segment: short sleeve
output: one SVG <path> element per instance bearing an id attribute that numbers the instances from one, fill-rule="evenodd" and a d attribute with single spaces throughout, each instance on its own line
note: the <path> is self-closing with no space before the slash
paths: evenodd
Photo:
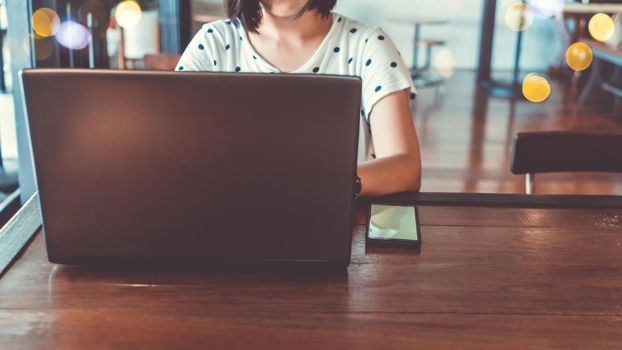
<path id="1" fill-rule="evenodd" d="M 401 55 L 393 42 L 383 30 L 378 28 L 371 31 L 365 41 L 362 60 L 362 69 L 361 76 L 363 85 L 362 93 L 363 114 L 368 122 L 369 117 L 376 103 L 386 96 L 394 92 L 409 89 L 411 99 L 415 98 L 416 92 L 410 74 L 410 70 L 403 60 Z"/>
<path id="2" fill-rule="evenodd" d="M 212 51 L 213 45 L 212 40 L 209 39 L 209 35 L 213 35 L 214 31 L 205 25 L 197 33 L 186 48 L 179 61 L 176 67 L 176 71 L 214 71 L 214 61 L 216 58 L 216 53 Z"/>

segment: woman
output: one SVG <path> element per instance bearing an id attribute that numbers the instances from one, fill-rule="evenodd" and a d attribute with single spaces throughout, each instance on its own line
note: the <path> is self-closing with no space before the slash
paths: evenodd
<path id="1" fill-rule="evenodd" d="M 421 165 L 419 148 L 408 99 L 415 95 L 409 71 L 391 40 L 381 29 L 365 25 L 332 12 L 337 0 L 225 0 L 225 6 L 229 19 L 217 21 L 207 24 L 196 34 L 181 58 L 176 69 L 180 71 L 199 71 L 330 74 L 361 76 L 363 82 L 358 174 L 361 185 L 361 196 L 374 196 L 406 191 L 418 191 L 420 187 Z"/>

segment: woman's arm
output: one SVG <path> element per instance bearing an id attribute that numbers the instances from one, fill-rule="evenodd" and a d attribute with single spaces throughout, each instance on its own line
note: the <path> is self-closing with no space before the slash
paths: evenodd
<path id="1" fill-rule="evenodd" d="M 358 175 L 361 179 L 362 187 L 361 196 L 377 196 L 406 191 L 419 191 L 421 183 L 421 159 L 418 141 L 409 104 L 409 90 L 402 90 L 386 96 L 376 103 L 370 116 L 370 121 L 373 141 L 377 158 L 358 165 Z"/>

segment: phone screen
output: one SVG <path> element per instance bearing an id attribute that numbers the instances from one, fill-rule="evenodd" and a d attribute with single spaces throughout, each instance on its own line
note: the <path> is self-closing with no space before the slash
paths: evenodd
<path id="1" fill-rule="evenodd" d="M 418 245 L 420 240 L 419 227 L 417 220 L 416 208 L 413 206 L 400 206 L 372 204 L 368 233 L 368 239 L 371 240 L 400 243 L 411 245 Z"/>

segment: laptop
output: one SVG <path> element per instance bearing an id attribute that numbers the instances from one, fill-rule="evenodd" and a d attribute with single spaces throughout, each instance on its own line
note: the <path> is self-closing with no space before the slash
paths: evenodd
<path id="1" fill-rule="evenodd" d="M 130 260 L 242 262 L 303 262 L 347 266 L 350 260 L 354 185 L 362 82 L 357 77 L 283 74 L 258 74 L 191 72 L 154 72 L 58 69 L 25 70 L 21 75 L 43 221 L 43 228 L 49 261 L 63 264 L 82 264 Z"/>

